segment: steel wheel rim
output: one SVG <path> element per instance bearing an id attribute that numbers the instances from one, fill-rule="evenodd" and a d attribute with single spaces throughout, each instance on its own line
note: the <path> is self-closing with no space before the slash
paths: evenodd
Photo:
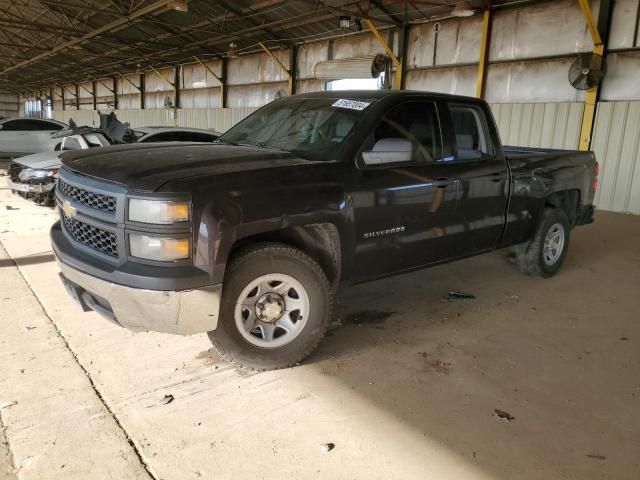
<path id="1" fill-rule="evenodd" d="M 278 348 L 291 342 L 301 333 L 307 322 L 310 310 L 308 293 L 301 283 L 289 275 L 277 273 L 261 275 L 249 283 L 242 291 L 238 297 L 234 311 L 235 324 L 242 337 L 249 343 L 255 346 L 263 348 Z M 270 296 L 272 301 L 267 301 Z"/>
<path id="2" fill-rule="evenodd" d="M 554 265 L 562 255 L 565 239 L 565 230 L 562 224 L 556 223 L 550 227 L 544 240 L 543 255 L 544 263 L 548 266 Z"/>

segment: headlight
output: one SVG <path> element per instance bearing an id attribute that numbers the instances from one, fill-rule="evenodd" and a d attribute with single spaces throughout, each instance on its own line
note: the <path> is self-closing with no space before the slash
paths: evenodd
<path id="1" fill-rule="evenodd" d="M 131 221 L 153 224 L 169 224 L 190 221 L 190 214 L 189 203 L 185 202 L 158 200 L 150 200 L 133 198 L 129 200 L 129 208 L 128 219 Z"/>
<path id="2" fill-rule="evenodd" d="M 54 177 L 57 171 L 58 170 L 41 170 L 25 169 L 18 174 L 19 178 L 24 181 L 32 179 L 40 179 L 48 177 Z"/>
<path id="3" fill-rule="evenodd" d="M 190 258 L 190 241 L 187 237 L 182 239 L 157 237 L 135 234 L 129 234 L 129 244 L 130 254 L 135 257 L 151 260 L 162 261 L 170 261 Z"/>

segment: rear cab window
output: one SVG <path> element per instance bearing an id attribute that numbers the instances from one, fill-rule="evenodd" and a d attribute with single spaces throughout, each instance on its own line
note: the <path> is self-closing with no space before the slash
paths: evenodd
<path id="1" fill-rule="evenodd" d="M 495 147 L 491 138 L 486 116 L 482 109 L 473 105 L 455 104 L 449 104 L 449 106 L 457 151 L 457 159 L 460 161 L 477 161 L 495 158 L 496 153 Z"/>

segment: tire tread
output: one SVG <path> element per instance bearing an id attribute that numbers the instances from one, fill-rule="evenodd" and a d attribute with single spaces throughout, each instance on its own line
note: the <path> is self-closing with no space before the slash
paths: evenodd
<path id="1" fill-rule="evenodd" d="M 328 293 L 327 314 L 320 334 L 314 342 L 296 359 L 276 367 L 268 367 L 240 360 L 234 354 L 233 349 L 227 348 L 216 339 L 214 331 L 208 333 L 209 338 L 215 349 L 224 360 L 234 366 L 242 369 L 257 372 L 293 367 L 298 364 L 315 350 L 323 339 L 327 331 L 332 316 L 334 297 L 328 278 L 318 263 L 300 249 L 279 242 L 266 242 L 247 246 L 240 252 L 228 267 L 224 277 L 232 278 L 235 272 L 242 268 L 245 263 L 254 261 L 259 255 L 283 255 L 298 259 L 312 269 L 322 284 L 324 291 Z"/>

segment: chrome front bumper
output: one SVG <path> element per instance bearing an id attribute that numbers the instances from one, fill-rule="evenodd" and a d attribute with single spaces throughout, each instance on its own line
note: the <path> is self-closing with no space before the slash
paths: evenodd
<path id="1" fill-rule="evenodd" d="M 51 183 L 43 185 L 33 185 L 21 183 L 16 183 L 9 180 L 8 182 L 11 189 L 17 191 L 29 193 L 47 193 L 53 190 L 55 186 L 55 183 Z"/>
<path id="2" fill-rule="evenodd" d="M 180 291 L 164 291 L 139 289 L 111 283 L 81 272 L 63 263 L 56 257 L 61 273 L 62 280 L 68 292 L 81 306 L 85 311 L 93 310 L 111 322 L 135 331 L 152 331 L 184 335 L 196 334 L 214 330 L 217 326 L 222 289 L 222 284 L 199 289 Z"/>

